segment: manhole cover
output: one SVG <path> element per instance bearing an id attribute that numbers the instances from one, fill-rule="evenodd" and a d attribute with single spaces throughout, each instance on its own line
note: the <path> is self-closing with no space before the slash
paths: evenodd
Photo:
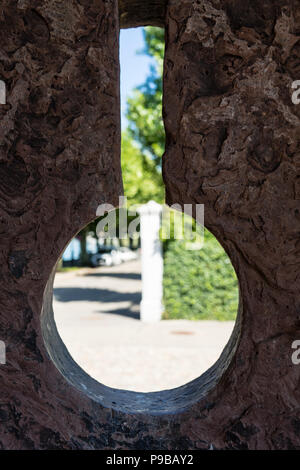
<path id="1" fill-rule="evenodd" d="M 172 331 L 171 334 L 184 335 L 192 335 L 196 333 L 189 331 L 183 331 L 177 330 L 179 331 Z"/>

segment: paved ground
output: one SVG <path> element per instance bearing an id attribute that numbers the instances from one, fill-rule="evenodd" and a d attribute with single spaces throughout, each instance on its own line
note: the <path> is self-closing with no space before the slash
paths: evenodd
<path id="1" fill-rule="evenodd" d="M 59 332 L 70 353 L 80 366 L 89 374 L 106 385 L 113 387 L 146 392 L 172 388 L 183 384 L 197 377 L 215 362 L 229 338 L 233 327 L 233 322 L 201 321 L 197 322 L 182 320 L 161 321 L 157 324 L 145 324 L 139 321 L 139 306 L 141 295 L 140 262 L 132 261 L 120 266 L 81 270 L 80 272 L 58 273 L 55 280 L 54 301 L 55 318 Z"/>

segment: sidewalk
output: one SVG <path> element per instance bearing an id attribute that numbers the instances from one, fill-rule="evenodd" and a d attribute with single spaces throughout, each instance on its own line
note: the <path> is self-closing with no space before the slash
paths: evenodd
<path id="1" fill-rule="evenodd" d="M 108 386 L 138 391 L 155 391 L 180 386 L 197 377 L 216 361 L 230 336 L 234 322 L 172 320 L 162 321 L 157 324 L 145 324 L 139 321 L 139 305 L 141 297 L 140 261 L 132 261 L 116 267 L 79 270 L 81 272 L 57 273 L 55 280 L 54 299 L 54 311 L 58 330 L 70 353 L 80 366 L 91 376 Z"/>

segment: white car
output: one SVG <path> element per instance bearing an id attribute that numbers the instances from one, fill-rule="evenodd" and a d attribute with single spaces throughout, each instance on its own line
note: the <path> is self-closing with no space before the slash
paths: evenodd
<path id="1" fill-rule="evenodd" d="M 113 247 L 103 247 L 100 252 L 95 254 L 91 256 L 91 263 L 94 267 L 99 266 L 112 266 L 119 265 L 124 262 L 137 259 L 138 257 L 137 253 L 133 251 L 126 247 L 117 248 Z"/>
<path id="2" fill-rule="evenodd" d="M 119 265 L 122 263 L 122 259 L 118 250 L 113 250 L 109 253 L 102 254 L 99 260 L 99 265 L 102 266 L 114 266 Z"/>
<path id="3" fill-rule="evenodd" d="M 119 253 L 121 258 L 123 262 L 137 259 L 138 257 L 137 253 L 134 251 L 126 247 L 122 247 L 119 249 Z"/>

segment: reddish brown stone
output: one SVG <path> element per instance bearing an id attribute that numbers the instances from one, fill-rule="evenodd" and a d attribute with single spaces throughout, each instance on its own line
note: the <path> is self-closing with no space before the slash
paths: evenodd
<path id="1" fill-rule="evenodd" d="M 240 308 L 235 343 L 237 348 L 232 358 L 226 351 L 222 360 L 231 362 L 220 381 L 193 409 L 195 414 L 183 426 L 188 436 L 190 428 L 197 441 L 211 442 L 215 448 L 300 448 L 299 423 L 299 389 L 300 367 L 291 363 L 292 342 L 300 337 L 300 229 L 299 202 L 295 190 L 300 174 L 300 107 L 292 103 L 292 81 L 300 77 L 299 60 L 299 17 L 295 17 L 296 3 L 289 1 L 188 1 L 170 0 L 168 4 L 164 88 L 164 114 L 167 138 L 167 149 L 164 159 L 164 174 L 168 203 L 205 203 L 205 224 L 225 248 L 236 270 L 240 285 Z"/>
<path id="2" fill-rule="evenodd" d="M 164 27 L 165 19 L 165 15 L 167 0 L 119 0 L 119 8 L 120 24 L 121 28 L 130 28 L 134 27 L 151 25 L 153 26 Z"/>

